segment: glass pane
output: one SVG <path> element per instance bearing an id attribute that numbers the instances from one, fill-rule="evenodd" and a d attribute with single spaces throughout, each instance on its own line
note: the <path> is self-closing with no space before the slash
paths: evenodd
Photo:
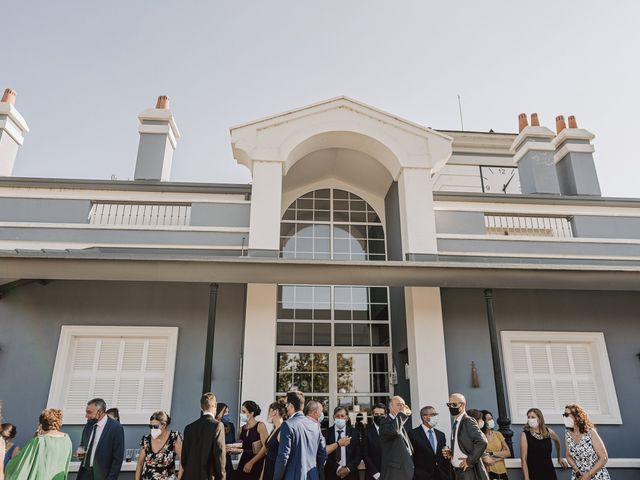
<path id="1" fill-rule="evenodd" d="M 329 225 L 314 225 L 314 237 L 319 238 L 325 238 L 329 239 L 330 237 L 331 229 Z"/>
<path id="2" fill-rule="evenodd" d="M 352 404 L 353 406 L 354 398 L 351 396 L 339 396 L 337 400 L 339 406 L 343 406 L 347 408 L 349 410 L 351 410 Z"/>
<path id="3" fill-rule="evenodd" d="M 293 345 L 293 323 L 278 322 L 277 327 L 277 345 Z"/>
<path id="4" fill-rule="evenodd" d="M 331 345 L 331 323 L 314 323 L 314 345 L 319 346 L 327 346 Z"/>
<path id="5" fill-rule="evenodd" d="M 319 189 L 321 190 L 316 190 L 314 193 L 314 198 L 319 199 L 319 198 L 328 199 L 330 198 L 330 190 L 328 189 Z"/>
<path id="6" fill-rule="evenodd" d="M 330 239 L 314 239 L 314 252 L 318 253 L 319 252 L 323 252 L 330 253 L 331 249 L 331 246 Z"/>
<path id="7" fill-rule="evenodd" d="M 296 237 L 296 251 L 299 252 L 312 252 L 313 250 L 313 239 L 311 238 L 304 238 Z"/>
<path id="8" fill-rule="evenodd" d="M 354 212 L 352 211 L 350 215 L 350 221 L 353 222 L 362 222 L 362 223 L 366 222 L 367 218 L 367 214 L 364 212 Z"/>
<path id="9" fill-rule="evenodd" d="M 343 190 L 338 189 L 334 189 L 333 193 L 334 197 L 334 199 L 348 199 L 349 197 L 349 193 Z"/>
<path id="10" fill-rule="evenodd" d="M 353 332 L 353 346 L 371 346 L 370 333 L 370 324 L 352 324 Z"/>
<path id="11" fill-rule="evenodd" d="M 313 225 L 305 224 L 297 224 L 297 230 L 296 234 L 298 238 L 313 238 L 314 234 L 314 230 Z"/>
<path id="12" fill-rule="evenodd" d="M 292 223 L 283 223 L 281 224 L 280 235 L 282 237 L 291 237 L 296 234 L 295 233 L 296 228 L 296 224 Z"/>
<path id="13" fill-rule="evenodd" d="M 368 226 L 367 229 L 368 237 L 369 239 L 373 239 L 384 240 L 384 230 L 382 226 Z"/>
<path id="14" fill-rule="evenodd" d="M 345 211 L 336 211 L 338 210 L 334 211 L 333 216 L 334 222 L 347 223 L 349 222 L 349 213 Z"/>
<path id="15" fill-rule="evenodd" d="M 329 222 L 330 220 L 330 211 L 325 211 L 321 210 L 319 211 L 315 211 L 314 214 L 314 221 L 325 222 Z"/>
<path id="16" fill-rule="evenodd" d="M 351 324 L 344 324 L 336 323 L 334 326 L 335 336 L 334 341 L 334 345 L 339 346 L 351 346 Z"/>
<path id="17" fill-rule="evenodd" d="M 329 372 L 329 354 L 325 353 L 315 353 L 313 360 L 313 372 Z"/>
<path id="18" fill-rule="evenodd" d="M 296 210 L 293 208 L 289 208 L 291 209 L 286 210 L 284 215 L 283 216 L 283 220 L 292 221 L 296 219 Z"/>
<path id="19" fill-rule="evenodd" d="M 340 303 L 341 304 L 351 304 L 351 287 L 336 286 L 334 289 L 334 300 L 336 304 Z"/>
<path id="20" fill-rule="evenodd" d="M 353 212 L 365 212 L 366 210 L 366 202 L 363 200 L 356 200 L 352 198 L 350 201 L 350 210 Z"/>
<path id="21" fill-rule="evenodd" d="M 375 212 L 369 211 L 367 214 L 367 221 L 371 223 L 380 223 L 381 221 L 379 217 Z"/>
<path id="22" fill-rule="evenodd" d="M 308 320 L 312 319 L 312 314 L 311 303 L 302 303 L 297 305 L 295 312 L 295 320 Z"/>
<path id="23" fill-rule="evenodd" d="M 312 324 L 308 323 L 295 323 L 295 345 L 312 346 Z"/>
<path id="24" fill-rule="evenodd" d="M 330 203 L 329 199 L 316 199 L 314 203 L 314 208 L 317 210 L 324 210 L 329 211 L 330 209 Z"/>
<path id="25" fill-rule="evenodd" d="M 383 305 L 375 304 L 371 306 L 371 319 L 374 320 L 388 320 L 388 309 L 387 305 Z"/>
<path id="26" fill-rule="evenodd" d="M 298 354 L 288 353 L 278 353 L 278 371 L 283 372 L 293 372 L 293 371 L 298 360 Z"/>
<path id="27" fill-rule="evenodd" d="M 278 306 L 278 319 L 293 319 L 294 317 L 294 310 L 290 308 L 284 308 L 282 304 L 279 301 Z"/>
<path id="28" fill-rule="evenodd" d="M 349 228 L 348 226 L 344 225 L 335 225 L 333 229 L 333 233 L 335 238 L 347 239 L 350 237 Z"/>
<path id="29" fill-rule="evenodd" d="M 385 354 L 371 354 L 371 370 L 374 372 L 380 372 L 385 373 L 389 371 L 388 362 L 388 356 Z"/>
<path id="30" fill-rule="evenodd" d="M 314 208 L 313 200 L 309 198 L 310 199 L 304 198 L 299 198 L 297 201 L 297 207 L 300 211 L 300 209 L 307 210 L 313 210 Z"/>
<path id="31" fill-rule="evenodd" d="M 276 390 L 279 392 L 287 392 L 291 390 L 292 385 L 292 381 L 293 375 L 291 374 L 277 374 L 277 383 Z"/>
<path id="32" fill-rule="evenodd" d="M 329 393 L 329 374 L 325 373 L 320 374 L 314 373 L 313 376 L 313 393 Z"/>
<path id="33" fill-rule="evenodd" d="M 369 253 L 378 254 L 384 254 L 385 252 L 385 245 L 384 241 L 378 240 L 369 240 L 368 243 Z"/>
<path id="34" fill-rule="evenodd" d="M 286 253 L 291 253 L 295 252 L 295 239 L 293 238 L 285 238 L 281 239 L 281 252 Z"/>
<path id="35" fill-rule="evenodd" d="M 349 210 L 349 202 L 346 200 L 334 200 L 334 207 L 333 207 L 335 211 L 348 212 Z"/>
<path id="36" fill-rule="evenodd" d="M 351 320 L 351 310 L 344 308 L 346 309 L 335 309 L 334 312 L 334 316 L 335 320 Z"/>
<path id="37" fill-rule="evenodd" d="M 351 237 L 353 238 L 362 239 L 366 239 L 367 237 L 367 229 L 368 227 L 364 225 L 351 225 L 350 228 Z"/>
<path id="38" fill-rule="evenodd" d="M 371 324 L 372 332 L 372 346 L 390 346 L 389 329 L 389 324 Z"/>
<path id="39" fill-rule="evenodd" d="M 295 368 L 297 372 L 311 372 L 313 368 L 314 354 L 306 353 L 298 354 L 298 361 Z"/>
<path id="40" fill-rule="evenodd" d="M 388 392 L 389 390 L 388 374 L 383 374 L 372 374 L 371 387 L 371 392 Z"/>
<path id="41" fill-rule="evenodd" d="M 314 319 L 319 320 L 330 320 L 331 318 L 331 310 L 329 305 L 328 305 L 324 308 L 319 308 L 315 310 L 314 311 Z"/>
<path id="42" fill-rule="evenodd" d="M 293 374 L 293 385 L 303 392 L 312 392 L 312 374 L 308 373 L 302 374 Z"/>
<path id="43" fill-rule="evenodd" d="M 338 393 L 346 393 L 354 391 L 353 379 L 353 375 L 348 373 L 339 373 L 337 376 L 337 389 Z"/>
<path id="44" fill-rule="evenodd" d="M 309 222 L 313 220 L 313 210 L 297 210 L 297 213 L 296 220 L 299 221 Z"/>
<path id="45" fill-rule="evenodd" d="M 387 303 L 387 287 L 370 287 L 368 290 L 371 303 Z"/>

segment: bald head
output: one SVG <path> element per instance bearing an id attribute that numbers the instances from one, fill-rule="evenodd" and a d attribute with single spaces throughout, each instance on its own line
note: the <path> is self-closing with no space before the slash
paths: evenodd
<path id="1" fill-rule="evenodd" d="M 403 398 L 399 396 L 394 396 L 390 398 L 389 405 L 389 413 L 394 416 L 401 412 L 405 413 L 407 415 L 411 415 L 411 411 L 406 404 Z"/>

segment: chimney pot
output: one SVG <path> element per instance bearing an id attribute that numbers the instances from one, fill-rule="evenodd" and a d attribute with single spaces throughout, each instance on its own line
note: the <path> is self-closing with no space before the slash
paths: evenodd
<path id="1" fill-rule="evenodd" d="M 566 126 L 565 120 L 563 115 L 558 115 L 556 118 L 556 131 L 558 134 L 563 130 L 567 127 Z"/>
<path id="2" fill-rule="evenodd" d="M 531 126 L 539 127 L 540 125 L 539 118 L 537 113 L 532 113 L 531 116 Z"/>
<path id="3" fill-rule="evenodd" d="M 169 109 L 170 101 L 169 97 L 165 95 L 163 95 L 158 97 L 155 109 Z"/>
<path id="4" fill-rule="evenodd" d="M 519 132 L 522 132 L 528 125 L 528 120 L 526 114 L 527 113 L 521 113 L 518 115 L 519 127 Z"/>
<path id="5" fill-rule="evenodd" d="M 571 128 L 578 128 L 576 118 L 574 115 L 570 115 L 568 118 L 568 127 Z"/>
<path id="6" fill-rule="evenodd" d="M 16 92 L 10 88 L 6 88 L 0 101 L 1 102 L 8 103 L 14 105 L 15 105 Z"/>

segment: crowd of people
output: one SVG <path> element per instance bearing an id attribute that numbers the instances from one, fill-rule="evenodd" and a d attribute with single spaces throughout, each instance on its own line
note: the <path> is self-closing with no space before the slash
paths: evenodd
<path id="1" fill-rule="evenodd" d="M 442 422 L 435 406 L 424 406 L 419 411 L 420 425 L 412 430 L 405 426 L 413 413 L 400 396 L 393 396 L 387 405 L 379 404 L 372 406 L 370 421 L 365 425 L 361 416 L 352 424 L 349 412 L 344 406 L 337 406 L 332 413 L 332 424 L 323 430 L 324 406 L 315 400 L 306 401 L 302 392 L 289 392 L 284 399 L 269 405 L 266 420 L 271 428 L 257 418 L 262 414 L 260 406 L 249 400 L 242 403 L 240 417 L 242 425 L 237 435 L 226 404 L 218 403 L 214 393 L 205 393 L 200 400 L 201 417 L 185 427 L 184 434 L 170 429 L 171 419 L 167 412 L 159 411 L 150 415 L 148 435 L 142 436 L 134 480 L 302 480 L 357 480 L 363 464 L 366 480 L 473 480 L 508 479 L 505 459 L 511 457 L 512 453 L 503 435 L 498 431 L 492 412 L 467 408 L 465 396 L 457 393 L 451 395 L 446 405 L 452 424 L 450 439 L 436 427 Z M 553 458 L 554 446 L 560 468 L 572 468 L 572 480 L 608 480 L 606 449 L 587 413 L 577 404 L 566 405 L 564 413 L 566 456 L 562 456 L 561 438 L 546 425 L 542 411 L 536 408 L 530 409 L 520 439 L 521 468 L 525 480 L 553 480 L 557 478 Z M 72 444 L 68 435 L 62 432 L 63 411 L 51 408 L 41 412 L 34 437 L 21 448 L 15 443 L 16 427 L 9 423 L 0 423 L 0 480 L 43 479 L 62 480 L 67 478 L 72 457 Z M 75 455 L 79 462 L 78 480 L 115 480 L 119 476 L 124 458 L 124 432 L 117 409 L 108 409 L 103 399 L 89 400 L 85 412 L 87 420 Z M 235 470 L 232 455 L 240 455 Z"/>

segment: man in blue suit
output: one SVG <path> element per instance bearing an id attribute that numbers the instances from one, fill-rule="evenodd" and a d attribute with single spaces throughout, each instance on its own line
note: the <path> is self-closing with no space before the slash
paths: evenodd
<path id="1" fill-rule="evenodd" d="M 106 415 L 107 406 L 103 399 L 97 398 L 88 402 L 86 409 L 86 417 L 88 421 L 82 432 L 81 443 L 85 450 L 77 476 L 77 480 L 116 480 L 120 472 L 124 456 L 124 433 L 121 424 Z"/>
<path id="2" fill-rule="evenodd" d="M 300 392 L 289 392 L 286 396 L 289 419 L 283 423 L 280 429 L 280 441 L 277 459 L 275 465 L 274 480 L 318 480 L 327 458 L 324 438 L 321 433 L 320 424 L 313 419 L 306 416 L 302 412 L 305 401 L 304 395 Z"/>

